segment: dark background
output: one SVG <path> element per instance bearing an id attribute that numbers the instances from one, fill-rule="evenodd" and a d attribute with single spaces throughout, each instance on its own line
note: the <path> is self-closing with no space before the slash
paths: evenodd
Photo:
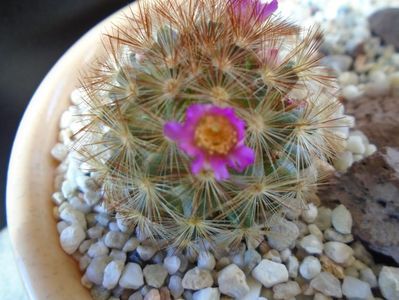
<path id="1" fill-rule="evenodd" d="M 6 225 L 5 208 L 5 192 L 7 168 L 13 140 L 21 117 L 32 95 L 46 74 L 65 51 L 81 36 L 100 21 L 120 8 L 132 2 L 127 0 L 64 0 L 60 1 L 54 0 L 0 0 L 0 125 L 0 229 Z"/>

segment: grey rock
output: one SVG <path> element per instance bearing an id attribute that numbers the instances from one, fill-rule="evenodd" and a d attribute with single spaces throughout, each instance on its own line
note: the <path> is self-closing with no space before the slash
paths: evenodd
<path id="1" fill-rule="evenodd" d="M 399 299 L 399 268 L 391 267 L 384 266 L 380 272 L 378 281 L 381 292 L 384 297 L 389 300 L 395 300 Z"/>
<path id="2" fill-rule="evenodd" d="M 110 248 L 122 249 L 127 239 L 127 235 L 121 232 L 111 231 L 109 231 L 105 236 L 104 241 L 105 245 Z"/>
<path id="3" fill-rule="evenodd" d="M 119 281 L 119 285 L 123 287 L 123 288 L 132 289 L 137 289 L 144 285 L 144 280 L 142 271 L 141 266 L 135 263 L 127 263 L 123 271 L 123 272 Z"/>
<path id="4" fill-rule="evenodd" d="M 101 256 L 103 257 L 95 257 L 90 263 L 86 270 L 85 275 L 88 280 L 93 283 L 97 285 L 101 285 L 103 281 L 104 271 L 105 267 L 107 266 L 110 261 L 110 258 L 105 256 Z"/>
<path id="5" fill-rule="evenodd" d="M 184 290 L 183 286 L 182 285 L 182 278 L 176 275 L 174 275 L 170 277 L 168 287 L 173 297 L 178 298 L 183 294 Z"/>
<path id="6" fill-rule="evenodd" d="M 347 298 L 352 299 L 367 300 L 373 297 L 369 284 L 356 278 L 349 276 L 345 276 L 342 286 L 342 292 Z"/>
<path id="7" fill-rule="evenodd" d="M 224 294 L 239 299 L 243 298 L 245 294 L 249 292 L 249 287 L 247 283 L 245 274 L 241 269 L 234 264 L 230 264 L 230 265 L 221 270 L 218 274 L 217 281 L 218 279 L 219 290 Z"/>
<path id="8" fill-rule="evenodd" d="M 387 8 L 378 11 L 373 14 L 369 17 L 369 21 L 370 29 L 373 33 L 380 37 L 385 43 L 395 46 L 399 51 L 399 8 Z"/>
<path id="9" fill-rule="evenodd" d="M 330 273 L 326 272 L 322 272 L 316 276 L 310 283 L 311 287 L 327 296 L 335 297 L 337 298 L 341 298 L 342 296 L 342 291 L 340 281 L 334 276 Z"/>
<path id="10" fill-rule="evenodd" d="M 301 289 L 298 283 L 294 281 L 287 281 L 289 282 L 279 284 L 274 286 L 273 289 L 273 298 L 277 300 L 280 299 L 291 299 L 293 298 L 301 293 Z"/>
<path id="11" fill-rule="evenodd" d="M 209 270 L 201 269 L 197 267 L 194 268 L 189 270 L 185 273 L 185 274 L 183 278 L 182 283 L 183 288 L 193 290 L 197 290 L 205 288 L 210 287 L 213 285 L 213 278 Z"/>
<path id="12" fill-rule="evenodd" d="M 262 283 L 264 287 L 269 288 L 279 283 L 286 282 L 289 277 L 288 272 L 285 265 L 278 263 L 265 259 L 263 259 L 252 271 L 252 276 L 257 280 Z"/>
<path id="13" fill-rule="evenodd" d="M 144 277 L 147 284 L 153 287 L 158 288 L 162 287 L 165 281 L 168 274 L 167 270 L 161 265 L 155 264 L 151 264 L 153 265 L 146 265 L 143 270 Z"/>
<path id="14" fill-rule="evenodd" d="M 296 223 L 283 219 L 281 221 L 271 227 L 270 232 L 267 233 L 268 243 L 271 247 L 279 251 L 281 251 L 291 246 L 299 236 L 299 230 Z"/>

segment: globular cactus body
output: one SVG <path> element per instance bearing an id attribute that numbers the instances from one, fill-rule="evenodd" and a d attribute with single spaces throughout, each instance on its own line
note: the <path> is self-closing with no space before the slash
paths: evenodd
<path id="1" fill-rule="evenodd" d="M 167 240 L 169 245 L 180 247 L 196 247 L 205 241 L 207 245 L 232 244 L 264 234 L 274 219 L 285 208 L 299 209 L 316 185 L 322 172 L 319 162 L 328 162 L 341 148 L 343 142 L 335 131 L 336 127 L 345 126 L 341 105 L 336 99 L 336 86 L 333 80 L 319 64 L 318 48 L 321 43 L 321 33 L 313 28 L 306 32 L 272 14 L 277 7 L 277 0 L 265 5 L 257 0 L 200 0 L 194 1 L 158 0 L 148 3 L 140 1 L 138 11 L 127 17 L 127 24 L 118 28 L 109 38 L 109 58 L 85 78 L 88 112 L 85 116 L 86 124 L 78 136 L 77 149 L 100 176 L 104 189 L 106 206 L 150 236 Z"/>

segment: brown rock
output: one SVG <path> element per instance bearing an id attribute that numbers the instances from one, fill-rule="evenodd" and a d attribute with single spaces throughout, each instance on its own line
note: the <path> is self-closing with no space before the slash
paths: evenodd
<path id="1" fill-rule="evenodd" d="M 398 132 L 399 124 L 399 97 L 380 97 L 378 98 L 363 98 L 358 100 L 345 103 L 346 113 L 353 115 L 356 119 L 356 129 L 363 131 L 372 143 L 376 144 L 378 148 L 388 146 L 399 147 L 399 136 Z"/>
<path id="2" fill-rule="evenodd" d="M 369 17 L 370 30 L 375 34 L 381 38 L 385 43 L 393 45 L 399 50 L 399 8 L 388 8 L 386 9 L 380 10 L 376 12 Z"/>
<path id="3" fill-rule="evenodd" d="M 321 199 L 333 202 L 340 202 L 346 206 L 350 211 L 352 215 L 354 223 L 354 234 L 361 240 L 367 244 L 369 248 L 386 255 L 390 256 L 399 263 L 399 152 L 399 148 L 388 147 L 384 147 L 371 156 L 353 165 L 346 174 L 336 175 L 336 183 L 328 189 L 321 192 Z"/>
<path id="4" fill-rule="evenodd" d="M 321 255 L 320 258 L 320 260 L 322 267 L 323 270 L 332 274 L 339 279 L 343 279 L 344 277 L 345 276 L 343 267 L 338 265 L 325 255 Z"/>

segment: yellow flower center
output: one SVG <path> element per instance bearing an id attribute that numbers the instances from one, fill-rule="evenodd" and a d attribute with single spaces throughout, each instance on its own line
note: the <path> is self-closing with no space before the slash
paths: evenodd
<path id="1" fill-rule="evenodd" d="M 231 123 L 228 119 L 222 116 L 214 115 L 206 115 L 199 120 L 195 133 L 195 142 L 198 147 L 206 151 L 210 155 L 218 154 L 219 155 L 224 155 L 228 154 L 231 149 L 236 145 L 237 141 L 237 132 L 235 127 Z"/>

